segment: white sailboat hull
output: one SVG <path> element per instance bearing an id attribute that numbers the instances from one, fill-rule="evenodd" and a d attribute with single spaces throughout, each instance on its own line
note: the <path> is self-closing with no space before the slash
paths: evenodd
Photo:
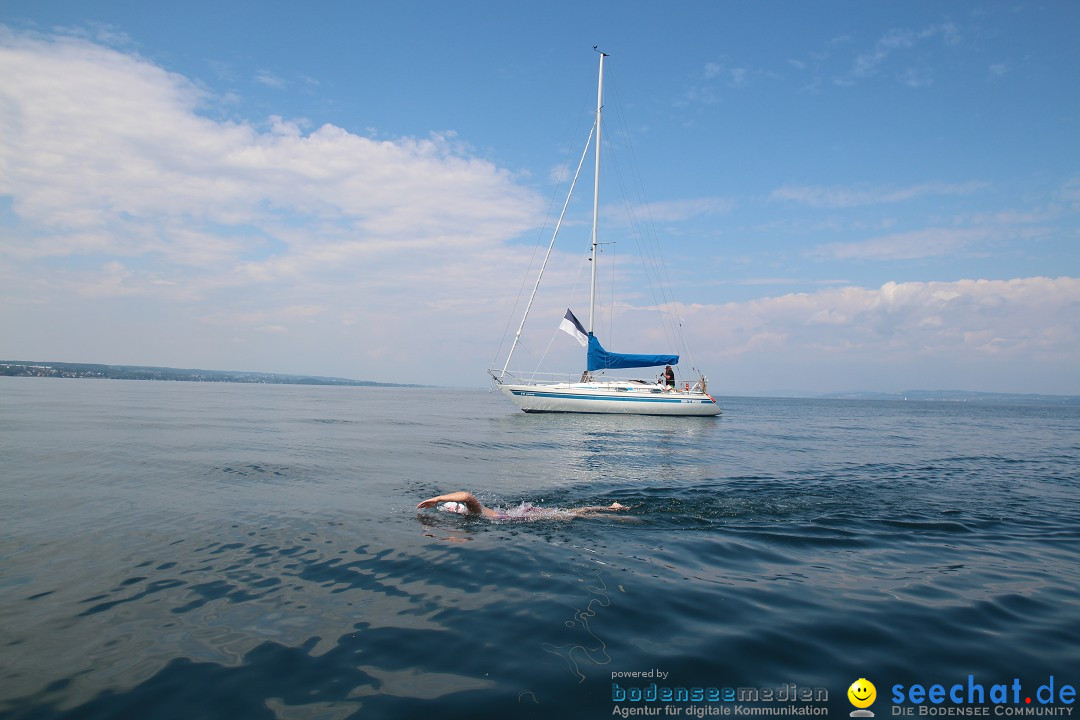
<path id="1" fill-rule="evenodd" d="M 525 412 L 544 413 L 590 413 L 681 416 L 716 416 L 722 412 L 712 397 L 699 390 L 663 390 L 654 384 L 612 381 L 579 383 L 496 383 L 500 390 L 518 407 Z"/>

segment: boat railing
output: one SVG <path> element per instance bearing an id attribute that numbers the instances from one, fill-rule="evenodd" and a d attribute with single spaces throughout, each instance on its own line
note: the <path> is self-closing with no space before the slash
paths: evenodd
<path id="1" fill-rule="evenodd" d="M 498 384 L 541 384 L 564 383 L 569 384 L 587 382 L 624 384 L 643 388 L 661 388 L 660 378 L 651 381 L 646 379 L 621 377 L 610 375 L 603 372 L 573 373 L 544 373 L 528 371 L 505 371 L 489 369 L 489 373 Z M 683 380 L 675 383 L 674 390 L 679 392 L 704 393 L 703 379 L 696 380 Z"/>
<path id="2" fill-rule="evenodd" d="M 545 373 L 526 371 L 505 371 L 490 369 L 488 371 L 497 382 L 515 384 L 552 383 L 571 383 L 582 382 L 582 373 Z"/>

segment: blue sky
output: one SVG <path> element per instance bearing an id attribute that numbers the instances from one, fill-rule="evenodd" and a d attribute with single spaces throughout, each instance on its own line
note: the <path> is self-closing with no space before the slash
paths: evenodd
<path id="1" fill-rule="evenodd" d="M 483 385 L 485 368 L 503 363 L 535 246 L 548 240 L 545 223 L 587 136 L 595 94 L 597 45 L 608 52 L 605 135 L 617 164 L 603 174 L 604 339 L 617 352 L 664 352 L 654 306 L 668 303 L 645 290 L 631 228 L 617 210 L 628 203 L 651 222 L 693 357 L 718 393 L 890 391 L 918 388 L 1080 394 L 1080 44 L 1080 4 L 1068 2 L 599 3 L 273 2 L 5 2 L 0 13 L 0 357 L 285 372 L 464 386 Z M 587 192 L 575 200 L 513 368 L 579 371 L 581 348 L 555 330 L 567 305 L 586 315 L 581 274 L 588 241 Z M 645 192 L 625 203 L 614 190 L 636 178 Z"/>

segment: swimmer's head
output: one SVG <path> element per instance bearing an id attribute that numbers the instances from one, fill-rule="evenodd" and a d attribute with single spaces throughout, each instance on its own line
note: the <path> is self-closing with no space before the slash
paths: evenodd
<path id="1" fill-rule="evenodd" d="M 469 510 L 465 504 L 451 501 L 443 503 L 440 507 L 441 510 L 461 514 L 469 514 Z"/>

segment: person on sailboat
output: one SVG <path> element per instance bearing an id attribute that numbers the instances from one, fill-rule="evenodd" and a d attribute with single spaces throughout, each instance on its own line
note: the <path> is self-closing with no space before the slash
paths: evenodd
<path id="1" fill-rule="evenodd" d="M 669 391 L 674 390 L 675 386 L 675 378 L 673 370 L 671 366 L 667 365 L 664 372 L 664 381 Z"/>
<path id="2" fill-rule="evenodd" d="M 417 510 L 439 506 L 441 510 L 468 515 L 478 515 L 486 518 L 499 520 L 512 519 L 567 518 L 588 517 L 601 513 L 619 512 L 630 508 L 615 501 L 609 506 L 589 506 L 565 509 L 545 508 L 534 506 L 529 503 L 523 503 L 520 507 L 508 510 L 487 508 L 469 491 L 459 491 L 430 498 L 417 504 Z"/>

